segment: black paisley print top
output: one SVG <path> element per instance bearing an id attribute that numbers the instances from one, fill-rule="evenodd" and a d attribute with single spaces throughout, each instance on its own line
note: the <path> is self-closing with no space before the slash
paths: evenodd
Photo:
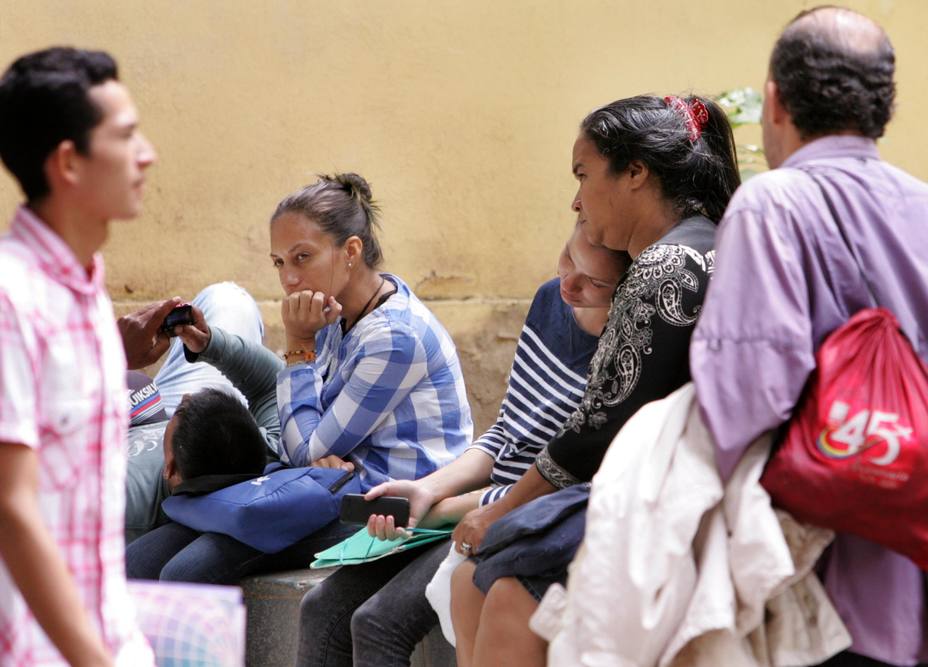
<path id="1" fill-rule="evenodd" d="M 690 380 L 688 357 L 689 343 L 713 269 L 715 224 L 702 216 L 683 220 L 657 242 L 646 248 L 631 265 L 613 297 L 608 320 L 591 363 L 588 383 L 580 405 L 555 438 L 536 459 L 536 466 L 544 478 L 559 488 L 590 480 L 597 470 L 611 441 L 627 420 L 645 403 L 665 397 Z"/>

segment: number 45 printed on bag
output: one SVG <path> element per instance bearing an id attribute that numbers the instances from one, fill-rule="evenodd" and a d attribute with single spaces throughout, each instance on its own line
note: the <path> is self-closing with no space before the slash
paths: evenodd
<path id="1" fill-rule="evenodd" d="M 851 406 L 843 401 L 835 400 L 829 412 L 828 427 L 822 433 L 818 440 L 818 449 L 829 458 L 842 459 L 860 455 L 884 443 L 887 447 L 882 455 L 867 458 L 869 463 L 881 466 L 889 466 L 895 461 L 899 454 L 901 447 L 900 439 L 908 439 L 913 435 L 913 429 L 900 423 L 898 414 L 866 409 L 862 409 L 850 416 Z"/>

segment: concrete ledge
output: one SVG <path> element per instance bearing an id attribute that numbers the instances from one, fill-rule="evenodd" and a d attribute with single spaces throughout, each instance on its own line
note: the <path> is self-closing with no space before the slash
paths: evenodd
<path id="1" fill-rule="evenodd" d="M 317 570 L 303 569 L 250 577 L 241 581 L 247 612 L 246 650 L 246 664 L 250 667 L 291 667 L 295 664 L 299 634 L 299 610 L 300 602 L 307 591 L 321 582 L 336 569 Z M 453 648 L 443 638 L 437 626 L 418 645 L 412 659 L 412 667 L 452 667 L 456 664 Z"/>
<path id="2" fill-rule="evenodd" d="M 247 611 L 246 640 L 246 664 L 253 667 L 292 667 L 295 663 L 299 633 L 299 607 L 302 597 L 308 590 L 322 581 L 331 573 L 327 570 L 298 570 L 245 578 L 241 583 Z"/>

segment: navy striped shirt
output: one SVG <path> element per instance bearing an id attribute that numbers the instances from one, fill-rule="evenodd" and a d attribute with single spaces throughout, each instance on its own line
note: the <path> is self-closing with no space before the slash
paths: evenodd
<path id="1" fill-rule="evenodd" d="M 562 426 L 578 406 L 584 392 L 589 363 L 599 339 L 583 331 L 576 322 L 571 308 L 560 298 L 559 279 L 555 278 L 542 285 L 536 293 L 518 341 L 506 391 L 497 420 L 471 447 L 479 449 L 493 457 L 495 461 L 490 477 L 493 487 L 482 495 L 480 504 L 484 505 L 502 497 L 533 463 L 537 455 L 559 432 Z"/>

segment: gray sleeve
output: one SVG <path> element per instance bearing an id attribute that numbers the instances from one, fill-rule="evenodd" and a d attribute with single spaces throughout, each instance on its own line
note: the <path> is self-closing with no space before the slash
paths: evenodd
<path id="1" fill-rule="evenodd" d="M 218 369 L 241 391 L 248 401 L 250 409 L 270 448 L 279 456 L 280 425 L 276 397 L 276 382 L 278 373 L 284 366 L 283 361 L 261 344 L 249 342 L 237 335 L 228 333 L 218 327 L 211 327 L 211 339 L 206 349 L 197 356 L 185 349 L 188 361 L 205 361 Z"/>

